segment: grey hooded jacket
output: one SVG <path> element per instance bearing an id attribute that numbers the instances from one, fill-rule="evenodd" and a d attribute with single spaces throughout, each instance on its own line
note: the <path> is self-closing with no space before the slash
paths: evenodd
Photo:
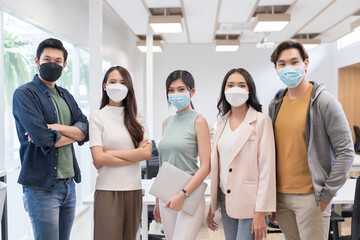
<path id="1" fill-rule="evenodd" d="M 352 138 L 348 122 L 340 104 L 334 97 L 325 90 L 325 85 L 313 82 L 309 82 L 314 85 L 313 88 L 306 118 L 306 143 L 308 163 L 313 186 L 315 194 L 315 200 L 317 204 L 320 199 L 329 204 L 336 193 L 343 185 L 346 180 L 355 156 Z M 269 114 L 272 119 L 273 126 L 275 127 L 276 118 L 287 90 L 287 88 L 279 91 L 269 105 Z"/>

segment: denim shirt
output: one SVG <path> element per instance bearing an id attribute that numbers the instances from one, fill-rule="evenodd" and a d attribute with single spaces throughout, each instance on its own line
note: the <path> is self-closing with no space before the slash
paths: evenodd
<path id="1" fill-rule="evenodd" d="M 20 143 L 20 151 L 21 169 L 18 182 L 25 186 L 30 186 L 38 190 L 52 191 L 57 181 L 58 150 L 55 146 L 56 142 L 62 137 L 58 131 L 47 128 L 47 124 L 51 124 L 58 123 L 56 109 L 50 95 L 49 88 L 35 75 L 32 81 L 21 86 L 16 89 L 13 96 L 13 113 L 16 123 L 17 133 Z M 79 128 L 86 136 L 84 140 L 77 142 L 81 145 L 88 140 L 88 121 L 85 115 L 81 111 L 72 95 L 65 89 L 55 85 L 60 95 L 68 104 L 71 114 L 71 125 Z M 71 144 L 73 159 L 73 165 L 75 174 L 74 179 L 78 184 L 81 180 L 81 176 L 79 166 L 75 154 L 73 144 Z M 27 132 L 33 141 L 29 142 L 25 133 Z"/>

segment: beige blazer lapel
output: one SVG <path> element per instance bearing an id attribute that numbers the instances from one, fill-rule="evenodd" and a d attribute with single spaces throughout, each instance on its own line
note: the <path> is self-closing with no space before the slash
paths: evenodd
<path id="1" fill-rule="evenodd" d="M 239 126 L 239 129 L 235 130 L 238 131 L 238 136 L 235 141 L 232 151 L 230 163 L 232 162 L 241 150 L 254 130 L 254 127 L 250 124 L 255 121 L 256 121 L 256 110 L 249 106 L 249 108 L 245 117 L 243 121 Z"/>

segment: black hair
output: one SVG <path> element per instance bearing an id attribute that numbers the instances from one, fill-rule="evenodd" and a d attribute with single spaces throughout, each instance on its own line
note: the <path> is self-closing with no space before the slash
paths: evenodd
<path id="1" fill-rule="evenodd" d="M 306 50 L 301 42 L 295 42 L 290 40 L 288 41 L 284 41 L 279 44 L 273 52 L 270 59 L 274 64 L 275 66 L 282 51 L 289 49 L 293 49 L 293 48 L 298 50 L 301 56 L 303 61 L 304 61 L 309 58 Z"/>
<path id="2" fill-rule="evenodd" d="M 64 59 L 64 64 L 66 61 L 68 56 L 68 52 L 67 51 L 63 45 L 63 44 L 60 40 L 52 38 L 48 38 L 48 39 L 43 40 L 39 45 L 37 49 L 36 56 L 38 59 L 39 60 L 42 53 L 45 48 L 51 48 L 58 49 L 63 51 Z"/>
<path id="3" fill-rule="evenodd" d="M 176 80 L 181 79 L 190 92 L 194 87 L 195 89 L 195 82 L 193 76 L 188 71 L 184 70 L 177 70 L 170 73 L 166 80 L 166 87 L 167 99 L 168 101 L 168 96 L 169 88 L 172 82 Z M 194 107 L 191 101 L 190 102 L 191 106 L 194 110 Z"/>
<path id="4" fill-rule="evenodd" d="M 231 69 L 225 76 L 222 83 L 220 95 L 218 100 L 217 107 L 219 112 L 218 114 L 222 116 L 223 116 L 231 110 L 231 106 L 227 101 L 225 95 L 225 89 L 228 78 L 234 73 L 238 73 L 242 75 L 245 79 L 247 83 L 249 90 L 249 97 L 247 101 L 246 100 L 246 104 L 252 106 L 256 111 L 261 112 L 262 112 L 262 105 L 260 104 L 256 94 L 256 88 L 255 83 L 252 77 L 249 72 L 242 68 L 238 68 L 236 69 Z"/>

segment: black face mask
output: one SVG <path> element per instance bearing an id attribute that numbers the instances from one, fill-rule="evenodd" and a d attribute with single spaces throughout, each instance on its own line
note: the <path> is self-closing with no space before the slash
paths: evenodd
<path id="1" fill-rule="evenodd" d="M 54 82 L 59 79 L 62 73 L 63 67 L 53 62 L 48 62 L 50 63 L 44 63 L 40 65 L 39 72 L 41 77 L 45 80 L 50 82 Z"/>

